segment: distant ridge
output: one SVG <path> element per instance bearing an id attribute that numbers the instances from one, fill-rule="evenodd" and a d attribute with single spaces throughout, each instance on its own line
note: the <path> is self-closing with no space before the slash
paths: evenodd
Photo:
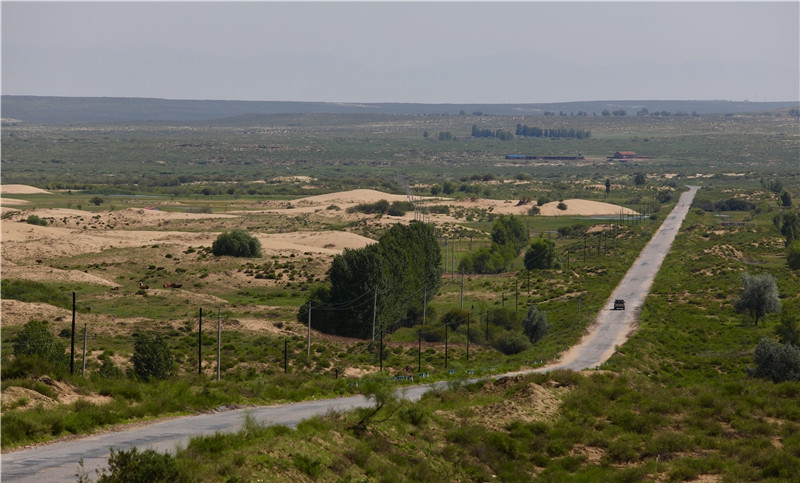
<path id="1" fill-rule="evenodd" d="M 199 100 L 178 100 L 146 98 L 88 97 L 58 97 L 2 95 L 0 110 L 4 119 L 40 124 L 152 122 L 193 122 L 256 115 L 325 113 L 338 114 L 451 115 L 480 112 L 489 115 L 506 115 L 529 116 L 543 115 L 547 111 L 569 115 L 581 112 L 600 115 L 603 110 L 626 110 L 629 116 L 642 109 L 652 112 L 715 114 L 749 113 L 796 107 L 800 105 L 797 101 L 775 102 L 649 100 L 611 101 L 583 101 L 552 103 L 488 104 L 361 103 L 265 101 Z"/>

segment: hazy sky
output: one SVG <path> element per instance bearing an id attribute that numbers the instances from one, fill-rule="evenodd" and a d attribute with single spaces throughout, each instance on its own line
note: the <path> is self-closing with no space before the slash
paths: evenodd
<path id="1" fill-rule="evenodd" d="M 800 96 L 800 2 L 441 2 L 17 2 L 2 0 L 2 93 L 21 95 L 105 96 L 215 99 L 356 102 L 499 103 L 621 99 L 662 99 L 797 100 Z"/>

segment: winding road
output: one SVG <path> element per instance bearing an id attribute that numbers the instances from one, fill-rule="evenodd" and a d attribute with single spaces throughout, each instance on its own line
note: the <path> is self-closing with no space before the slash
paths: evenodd
<path id="1" fill-rule="evenodd" d="M 94 480 L 95 469 L 105 467 L 112 447 L 117 450 L 126 450 L 135 447 L 160 451 L 171 451 L 180 446 L 185 446 L 192 437 L 220 432 L 233 432 L 241 428 L 248 413 L 260 423 L 285 425 L 294 427 L 302 420 L 331 411 L 342 411 L 370 405 L 370 401 L 362 396 L 349 397 L 245 409 L 177 418 L 146 425 L 136 425 L 129 430 L 99 434 L 73 440 L 2 454 L 1 481 L 19 483 L 75 483 L 79 460 L 83 459 L 85 472 Z M 546 371 L 561 368 L 579 370 L 596 367 L 609 358 L 633 329 L 642 305 L 699 187 L 690 186 L 628 271 L 609 299 L 608 310 L 616 299 L 626 299 L 627 311 L 602 310 L 587 334 L 579 344 L 567 351 L 557 363 L 537 370 Z M 433 386 L 412 386 L 404 390 L 404 397 L 415 402 Z"/>

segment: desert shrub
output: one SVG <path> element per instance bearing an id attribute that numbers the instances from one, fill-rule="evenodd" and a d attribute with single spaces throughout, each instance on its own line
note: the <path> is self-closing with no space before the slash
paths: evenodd
<path id="1" fill-rule="evenodd" d="M 261 245 L 259 240 L 241 229 L 236 229 L 231 232 L 227 232 L 219 235 L 212 245 L 212 253 L 216 256 L 228 255 L 238 257 L 260 258 L 262 256 L 261 251 Z"/>
<path id="2" fill-rule="evenodd" d="M 522 323 L 524 333 L 528 338 L 531 343 L 535 343 L 542 338 L 546 334 L 550 327 L 550 324 L 548 323 L 546 313 L 543 311 L 539 311 L 536 306 L 531 306 Z"/>
<path id="3" fill-rule="evenodd" d="M 145 381 L 164 379 L 168 378 L 174 374 L 174 363 L 171 352 L 165 341 L 156 337 L 152 338 L 146 337 L 138 337 L 134 344 L 134 353 L 132 358 L 133 366 L 133 371 L 136 376 Z"/>
<path id="4" fill-rule="evenodd" d="M 110 357 L 104 357 L 98 372 L 102 377 L 109 379 L 121 379 L 124 375 L 123 371 L 114 364 Z"/>
<path id="5" fill-rule="evenodd" d="M 387 200 L 380 200 L 373 203 L 365 203 L 359 204 L 349 208 L 345 211 L 348 213 L 380 214 L 384 214 L 388 212 L 390 205 Z"/>
<path id="6" fill-rule="evenodd" d="M 450 213 L 450 207 L 447 205 L 434 205 L 426 208 L 427 211 L 431 213 L 449 215 Z"/>
<path id="7" fill-rule="evenodd" d="M 13 343 L 14 354 L 17 356 L 35 356 L 56 366 L 65 366 L 68 361 L 68 357 L 65 351 L 65 345 L 58 340 L 50 331 L 48 322 L 43 320 L 38 321 L 34 320 L 26 323 L 22 330 L 17 336 Z"/>
<path id="8" fill-rule="evenodd" d="M 505 332 L 494 340 L 493 347 L 506 355 L 510 355 L 517 354 L 526 350 L 532 346 L 529 341 L 523 334 L 516 332 Z"/>
<path id="9" fill-rule="evenodd" d="M 800 380 L 800 348 L 790 344 L 779 344 L 769 339 L 764 338 L 755 346 L 754 356 L 755 368 L 748 368 L 748 372 L 752 377 L 768 378 L 777 383 L 785 381 L 796 380 Z"/>
<path id="10" fill-rule="evenodd" d="M 34 225 L 43 226 L 47 226 L 48 224 L 47 220 L 43 219 L 36 215 L 29 215 L 27 219 L 26 218 L 26 223 Z"/>
<path id="11" fill-rule="evenodd" d="M 395 201 L 388 207 L 387 214 L 391 216 L 404 216 L 406 212 L 415 210 L 413 203 L 406 201 Z"/>
<path id="12" fill-rule="evenodd" d="M 108 469 L 103 469 L 98 476 L 97 483 L 132 483 L 147 482 L 151 483 L 170 482 L 178 483 L 191 481 L 189 477 L 178 465 L 174 457 L 168 453 L 160 453 L 150 449 L 141 452 L 134 447 L 129 450 L 122 450 L 116 451 L 112 448 L 108 463 Z"/>

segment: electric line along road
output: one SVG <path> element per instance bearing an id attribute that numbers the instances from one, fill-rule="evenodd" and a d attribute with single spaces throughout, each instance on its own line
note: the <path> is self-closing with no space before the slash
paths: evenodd
<path id="1" fill-rule="evenodd" d="M 577 371 L 598 366 L 610 358 L 618 346 L 623 344 L 634 327 L 653 282 L 687 214 L 699 186 L 690 186 L 688 191 L 681 195 L 677 204 L 645 247 L 611 295 L 604 308 L 598 315 L 588 334 L 579 343 L 568 350 L 557 363 L 536 370 L 542 372 L 557 369 L 571 369 Z M 617 300 L 624 300 L 627 310 L 611 310 Z"/>
<path id="2" fill-rule="evenodd" d="M 279 424 L 294 427 L 302 420 L 331 411 L 346 411 L 354 408 L 371 406 L 371 402 L 363 396 L 348 397 L 245 409 L 171 419 L 122 431 L 105 433 L 3 454 L 0 475 L 2 481 L 18 483 L 72 483 L 79 468 L 78 463 L 82 458 L 87 476 L 94 479 L 96 468 L 106 467 L 111 448 L 118 450 L 127 450 L 135 446 L 142 450 L 173 451 L 179 446 L 186 447 L 190 438 L 220 432 L 235 432 L 243 426 L 246 413 L 262 424 Z M 677 205 L 654 235 L 610 297 L 608 306 L 601 311 L 587 336 L 577 345 L 563 355 L 562 359 L 553 365 L 537 370 L 544 371 L 562 368 L 577 370 L 595 367 L 609 358 L 614 352 L 616 346 L 623 344 L 633 327 L 642 304 L 663 261 L 688 211 L 698 187 L 692 186 L 689 191 L 682 194 Z M 403 397 L 416 402 L 432 385 L 409 387 L 403 391 Z M 629 310 L 609 310 L 615 299 L 625 299 Z"/>

